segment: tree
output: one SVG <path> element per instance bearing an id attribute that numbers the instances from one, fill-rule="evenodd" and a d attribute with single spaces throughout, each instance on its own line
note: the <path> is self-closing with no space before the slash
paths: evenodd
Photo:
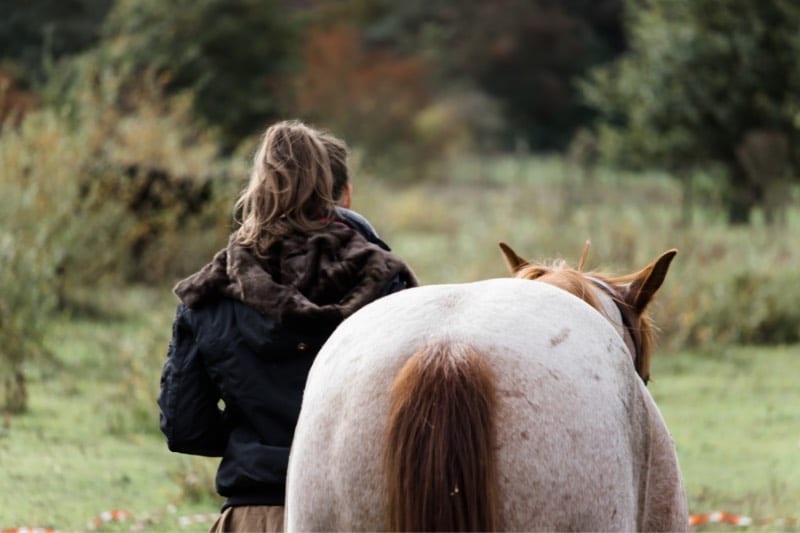
<path id="1" fill-rule="evenodd" d="M 622 24 L 622 0 L 467 0 L 457 3 L 447 0 L 410 0 L 402 2 L 387 0 L 360 0 L 353 3 L 359 8 L 353 15 L 362 21 L 366 38 L 373 43 L 392 46 L 402 51 L 423 57 L 436 67 L 440 87 L 469 82 L 499 102 L 511 130 L 509 138 L 522 137 L 535 149 L 562 149 L 567 145 L 576 130 L 592 118 L 592 112 L 580 103 L 574 82 L 591 67 L 610 60 L 626 48 Z"/>
<path id="2" fill-rule="evenodd" d="M 1 59 L 10 60 L 17 64 L 22 72 L 20 77 L 30 81 L 41 82 L 45 75 L 47 61 L 56 59 L 85 50 L 95 44 L 99 38 L 100 27 L 114 0 L 28 0 L 21 2 L 17 0 L 0 0 L 0 41 Z"/>
<path id="3" fill-rule="evenodd" d="M 278 82 L 290 68 L 295 46 L 294 17 L 282 11 L 279 0 L 178 0 L 167 2 L 159 0 L 118 0 L 103 28 L 103 47 L 99 53 L 99 60 L 124 70 L 133 81 L 145 71 L 155 71 L 169 93 L 187 90 L 193 91 L 195 111 L 208 123 L 221 129 L 223 143 L 230 149 L 245 137 L 261 130 L 266 122 L 281 115 Z"/>
<path id="4" fill-rule="evenodd" d="M 642 165 L 660 165 L 683 177 L 694 169 L 722 168 L 724 180 L 721 184 L 730 223 L 749 223 L 753 207 L 767 205 L 773 188 L 782 182 L 800 158 L 800 73 L 796 59 L 800 56 L 800 4 L 791 0 L 725 0 L 673 0 L 669 2 L 632 2 L 628 3 L 630 51 L 615 63 L 596 69 L 583 88 L 588 102 L 602 114 L 599 127 L 602 146 L 621 162 Z M 760 168 L 758 162 L 783 153 L 787 161 Z"/>
<path id="5" fill-rule="evenodd" d="M 292 88 L 292 107 L 300 117 L 329 128 L 365 150 L 372 165 L 379 168 L 385 166 L 396 167 L 401 160 L 416 172 L 422 172 L 414 163 L 422 163 L 425 158 L 424 151 L 419 145 L 414 127 L 416 114 L 428 106 L 429 97 L 425 81 L 427 64 L 418 57 L 400 56 L 377 49 L 364 48 L 357 28 L 346 25 L 336 25 L 331 27 L 311 26 L 307 32 L 303 49 L 303 71 L 295 78 Z"/>

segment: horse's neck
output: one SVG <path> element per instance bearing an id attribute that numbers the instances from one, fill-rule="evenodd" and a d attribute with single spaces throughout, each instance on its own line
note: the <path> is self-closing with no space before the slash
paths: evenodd
<path id="1" fill-rule="evenodd" d="M 596 285 L 594 295 L 600 308 L 599 310 L 612 325 L 623 340 L 633 360 L 637 357 L 634 340 L 625 325 L 619 305 L 615 302 L 612 296 L 616 291 L 605 281 L 595 278 L 590 278 Z"/>

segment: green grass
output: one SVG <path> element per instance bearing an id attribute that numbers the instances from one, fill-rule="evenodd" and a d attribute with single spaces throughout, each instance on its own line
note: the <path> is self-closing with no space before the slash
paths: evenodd
<path id="1" fill-rule="evenodd" d="M 758 520 L 786 517 L 800 518 L 800 390 L 796 382 L 800 371 L 800 345 L 772 348 L 729 348 L 716 353 L 685 352 L 677 354 L 662 354 L 656 357 L 652 374 L 654 378 L 649 387 L 673 435 L 684 475 L 691 512 L 700 514 L 715 511 L 725 511 L 748 516 Z"/>
<path id="2" fill-rule="evenodd" d="M 52 324 L 47 343 L 59 364 L 29 371 L 29 413 L 11 418 L 0 432 L 0 529 L 16 527 L 48 527 L 66 531 L 87 529 L 88 523 L 104 511 L 125 510 L 134 515 L 131 521 L 104 524 L 103 530 L 127 530 L 136 521 L 146 521 L 151 530 L 178 530 L 178 516 L 216 512 L 219 502 L 212 496 L 215 461 L 169 453 L 158 429 L 158 411 L 155 403 L 161 362 L 165 355 L 169 335 L 172 304 L 152 291 L 140 289 L 115 293 L 122 313 L 111 319 L 64 318 Z M 209 523 L 179 529 L 190 531 L 206 531 Z M 175 514 L 166 510 L 170 504 L 176 507 Z M 198 482 L 204 486 L 196 488 L 191 485 Z"/>
<path id="3" fill-rule="evenodd" d="M 28 415 L 14 418 L 0 441 L 0 458 L 4 473 L 0 491 L 0 527 L 49 527 L 65 530 L 85 529 L 89 521 L 105 511 L 121 509 L 131 512 L 137 519 L 164 514 L 167 505 L 180 501 L 180 489 L 171 476 L 181 469 L 180 459 L 166 452 L 163 442 L 151 435 L 133 435 L 118 437 L 110 435 L 97 418 L 102 408 L 96 400 L 105 393 L 102 386 L 92 386 L 78 392 L 62 379 L 35 384 L 31 389 L 31 410 Z M 180 513 L 206 512 L 214 511 L 210 504 L 178 504 Z M 171 530 L 168 520 L 160 524 Z"/>

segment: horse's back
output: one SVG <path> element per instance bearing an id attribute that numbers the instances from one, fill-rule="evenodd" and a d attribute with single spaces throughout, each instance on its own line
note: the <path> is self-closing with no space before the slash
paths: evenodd
<path id="1" fill-rule="evenodd" d="M 504 279 L 457 285 L 428 286 L 400 292 L 369 305 L 344 322 L 320 352 L 310 373 L 291 456 L 287 498 L 289 527 L 302 530 L 381 529 L 385 527 L 385 489 L 381 463 L 390 403 L 389 390 L 398 372 L 409 357 L 427 345 L 455 342 L 468 345 L 488 359 L 496 377 L 498 411 L 495 419 L 501 528 L 516 530 L 630 530 L 644 527 L 640 511 L 647 449 L 651 431 L 664 425 L 651 399 L 636 376 L 621 338 L 607 321 L 578 298 L 546 284 L 522 280 Z"/>

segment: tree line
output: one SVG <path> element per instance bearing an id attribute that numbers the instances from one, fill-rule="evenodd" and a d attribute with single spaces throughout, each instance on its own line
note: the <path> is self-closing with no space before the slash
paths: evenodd
<path id="1" fill-rule="evenodd" d="M 800 23 L 800 5 L 790 0 L 564 0 L 411 0 L 404 2 L 379 0 L 35 0 L 23 3 L 3 0 L 5 16 L 0 25 L 3 75 L 63 106 L 67 85 L 85 84 L 109 69 L 121 78 L 121 92 L 130 91 L 150 72 L 168 95 L 190 91 L 196 116 L 217 133 L 221 149 L 229 152 L 271 120 L 295 115 L 333 129 L 389 165 L 434 157 L 453 149 L 507 150 L 522 143 L 533 151 L 566 151 L 589 131 L 603 156 L 618 165 L 664 167 L 682 181 L 688 199 L 695 188 L 691 178 L 699 171 L 712 175 L 733 223 L 748 222 L 754 209 L 763 207 L 769 220 L 780 221 L 797 164 L 800 120 L 800 70 L 796 29 Z M 94 64 L 91 74 L 78 74 L 75 64 Z"/>

